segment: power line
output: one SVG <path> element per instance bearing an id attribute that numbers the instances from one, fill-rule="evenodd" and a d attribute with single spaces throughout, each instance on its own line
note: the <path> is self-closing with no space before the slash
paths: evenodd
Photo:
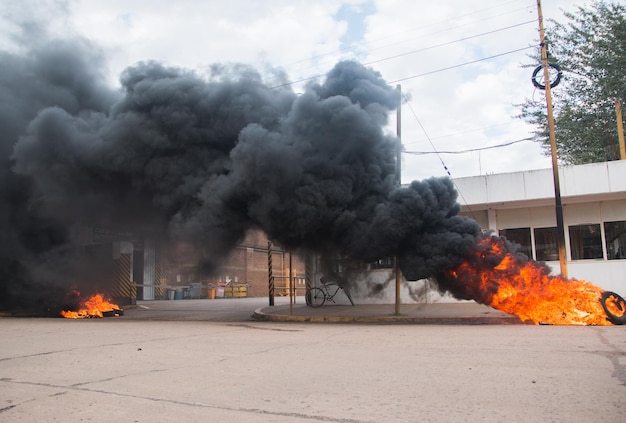
<path id="1" fill-rule="evenodd" d="M 414 110 L 408 101 L 408 99 L 403 93 L 402 96 L 403 97 L 407 106 L 418 123 L 431 145 L 433 149 L 433 153 L 436 154 L 448 176 L 451 180 L 458 194 L 461 198 L 463 202 L 466 206 L 470 214 L 474 220 L 477 220 L 473 210 L 469 205 L 462 192 L 457 185 L 448 168 L 443 160 L 440 153 L 435 148 L 430 137 L 426 131 Z"/>
<path id="2" fill-rule="evenodd" d="M 487 57 L 447 67 L 438 69 L 420 74 L 394 80 L 387 82 L 390 84 L 396 83 L 404 81 L 445 71 L 484 61 L 514 53 L 532 48 L 535 48 L 535 46 L 529 46 L 505 52 Z"/>
<path id="3" fill-rule="evenodd" d="M 413 116 L 421 128 L 424 134 L 428 140 L 435 153 L 438 157 L 442 165 L 448 176 L 452 177 L 452 176 L 442 157 L 436 152 L 436 149 L 429 135 L 425 129 L 411 105 L 408 99 L 404 93 L 402 93 L 402 97 L 403 97 L 407 106 L 411 112 Z"/>
<path id="4" fill-rule="evenodd" d="M 403 78 L 386 82 L 389 84 L 400 82 L 445 71 L 488 60 L 506 55 L 536 47 L 534 46 L 527 46 L 525 47 L 509 51 L 463 63 L 443 68 L 438 69 L 424 73 Z M 325 73 L 316 75 L 289 82 L 270 87 L 273 89 L 292 85 L 294 84 L 311 80 L 325 76 Z M 393 56 L 389 58 L 379 60 L 377 61 L 389 60 L 399 56 Z M 461 39 L 454 42 L 465 40 Z M 368 65 L 375 62 L 369 62 Z"/>
<path id="5" fill-rule="evenodd" d="M 468 13 L 447 19 L 445 21 L 433 22 L 424 26 L 414 28 L 373 40 L 367 41 L 365 40 L 355 43 L 348 47 L 341 48 L 338 53 L 352 53 L 360 47 L 373 44 L 378 41 L 382 41 L 388 39 L 393 38 L 401 34 L 414 31 L 416 29 L 422 29 L 432 27 L 440 27 L 444 24 L 454 21 L 458 21 L 464 18 L 479 14 L 480 20 L 483 24 L 486 20 L 497 18 L 521 10 L 528 10 L 531 6 L 526 6 L 491 16 L 487 16 L 486 12 L 490 12 L 498 8 L 506 7 L 511 4 L 517 4 L 518 0 L 511 0 L 507 2 L 500 2 L 496 5 L 494 5 Z M 290 66 L 311 60 L 315 60 L 336 53 L 334 52 L 321 53 L 311 57 L 293 62 L 286 66 Z M 458 24 L 429 34 L 424 34 L 423 37 L 443 32 L 448 32 L 454 29 L 474 23 L 472 22 L 467 22 L 462 25 Z M 368 49 L 369 52 L 383 48 L 387 48 L 390 44 L 382 46 Z M 313 66 L 309 66 L 301 69 L 311 68 Z"/>
<path id="6" fill-rule="evenodd" d="M 380 62 L 417 53 L 453 44 L 458 42 L 465 41 L 483 36 L 492 34 L 536 22 L 536 20 L 532 20 L 501 28 L 494 30 L 481 33 L 451 41 L 446 42 L 427 47 L 422 48 L 403 53 L 372 61 L 364 63 L 365 65 L 369 65 Z"/>
<path id="7" fill-rule="evenodd" d="M 416 155 L 439 154 L 464 154 L 466 153 L 480 151 L 509 146 L 518 143 L 526 141 L 532 141 L 534 138 L 524 138 L 504 143 L 491 146 L 470 149 L 454 151 L 440 151 L 442 150 L 434 151 L 402 151 L 406 154 Z"/>
<path id="8" fill-rule="evenodd" d="M 470 133 L 478 132 L 483 131 L 487 129 L 499 128 L 504 126 L 508 126 L 514 124 L 511 122 L 504 123 L 495 125 L 491 125 L 483 127 L 480 127 L 458 132 L 443 134 L 445 135 L 440 135 L 435 137 L 431 137 L 431 140 L 437 140 L 447 138 L 456 137 L 460 135 L 464 135 Z M 404 146 L 422 143 L 425 140 L 421 139 L 416 141 L 406 142 L 403 143 Z"/>

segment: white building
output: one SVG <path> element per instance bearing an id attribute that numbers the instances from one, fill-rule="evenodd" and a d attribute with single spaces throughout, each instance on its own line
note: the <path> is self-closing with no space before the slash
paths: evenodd
<path id="1" fill-rule="evenodd" d="M 562 199 L 566 241 L 568 277 L 585 280 L 626 297 L 626 160 L 565 167 L 559 168 L 560 190 Z M 484 230 L 492 230 L 496 233 L 520 244 L 523 252 L 534 259 L 546 262 L 553 270 L 553 274 L 560 274 L 560 268 L 556 251 L 556 216 L 554 194 L 553 173 L 551 169 L 460 178 L 454 180 L 462 207 L 461 213 L 476 220 Z"/>

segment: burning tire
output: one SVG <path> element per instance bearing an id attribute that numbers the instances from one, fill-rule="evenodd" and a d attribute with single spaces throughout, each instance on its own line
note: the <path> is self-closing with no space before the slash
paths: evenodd
<path id="1" fill-rule="evenodd" d="M 601 296 L 600 302 L 604 310 L 607 315 L 608 320 L 612 323 L 616 325 L 621 325 L 626 324 L 626 301 L 622 297 L 615 293 L 610 291 L 604 291 Z"/>

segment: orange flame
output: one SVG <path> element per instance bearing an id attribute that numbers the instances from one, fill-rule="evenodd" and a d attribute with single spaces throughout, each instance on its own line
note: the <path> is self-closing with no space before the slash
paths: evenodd
<path id="1" fill-rule="evenodd" d="M 103 312 L 106 312 L 116 310 L 120 310 L 119 306 L 104 299 L 104 294 L 96 293 L 89 298 L 81 302 L 80 307 L 78 311 L 61 311 L 61 315 L 65 318 L 76 319 L 100 317 L 103 317 Z"/>
<path id="2" fill-rule="evenodd" d="M 601 304 L 600 299 L 604 290 L 584 280 L 566 279 L 560 276 L 549 275 L 549 269 L 542 263 L 522 260 L 507 252 L 503 241 L 495 236 L 480 241 L 478 256 L 463 263 L 445 274 L 449 278 L 455 278 L 461 285 L 465 296 L 504 312 L 516 315 L 523 321 L 538 324 L 571 325 L 611 325 Z"/>

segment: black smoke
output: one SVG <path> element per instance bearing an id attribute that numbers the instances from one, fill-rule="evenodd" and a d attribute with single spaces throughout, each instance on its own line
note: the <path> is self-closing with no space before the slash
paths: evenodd
<path id="1" fill-rule="evenodd" d="M 365 262 L 397 255 L 407 279 L 426 278 L 467 258 L 482 235 L 477 222 L 460 216 L 454 187 L 448 178 L 431 178 L 398 188 L 395 176 L 396 138 L 385 130 L 389 116 L 399 104 L 398 92 L 387 84 L 377 72 L 352 61 L 339 62 L 321 82 L 310 83 L 299 96 L 288 86 L 286 76 L 276 71 L 267 75 L 245 65 L 214 65 L 206 75 L 147 61 L 128 68 L 120 76 L 121 90 L 110 88 L 100 70 L 106 68 L 98 49 L 81 39 L 68 41 L 53 40 L 12 53 L 0 52 L 0 169 L 2 180 L 0 187 L 0 308 L 15 308 L 21 301 L 41 308 L 67 290 L 68 279 L 57 275 L 88 274 L 84 252 L 76 254 L 70 234 L 74 227 L 115 227 L 165 242 L 183 240 L 202 246 L 208 258 L 203 266 L 213 268 L 241 240 L 249 228 L 259 228 L 287 248 L 333 254 Z"/>

